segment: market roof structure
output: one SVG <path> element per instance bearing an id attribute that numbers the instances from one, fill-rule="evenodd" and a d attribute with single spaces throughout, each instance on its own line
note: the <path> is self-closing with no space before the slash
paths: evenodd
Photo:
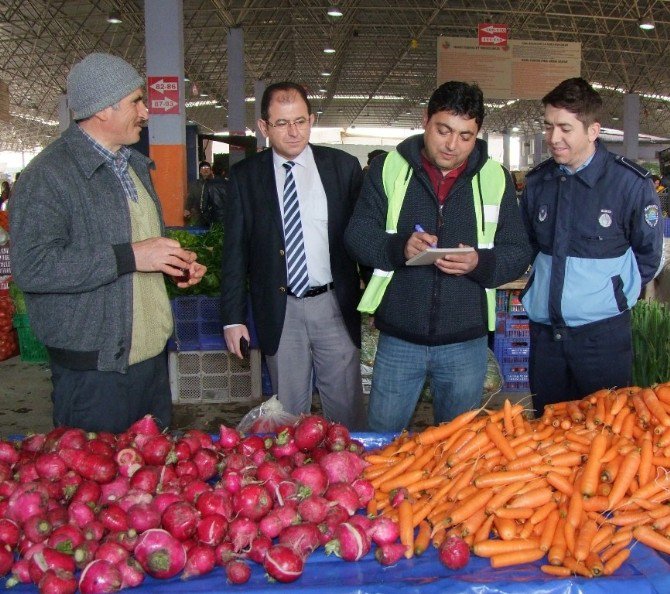
<path id="1" fill-rule="evenodd" d="M 254 80 L 295 80 L 304 83 L 312 95 L 319 125 L 342 127 L 419 127 L 425 101 L 436 85 L 436 40 L 438 36 L 476 37 L 478 22 L 507 23 L 511 39 L 578 41 L 582 43 L 582 76 L 601 85 L 606 106 L 603 126 L 621 128 L 624 93 L 641 94 L 640 132 L 670 138 L 670 0 L 184 0 L 185 71 L 190 80 L 187 87 L 187 118 L 199 124 L 204 132 L 220 132 L 227 128 L 226 34 L 230 27 L 242 27 L 244 34 L 247 97 L 253 97 Z M 70 66 L 91 51 L 112 51 L 134 64 L 142 73 L 145 69 L 144 4 L 141 0 L 5 0 L 0 15 L 0 78 L 9 85 L 10 119 L 0 123 L 0 150 L 23 150 L 47 144 L 58 134 L 58 104 Z M 541 130 L 541 110 L 538 100 L 491 104 L 484 127 L 492 133 L 518 128 L 520 133 Z M 653 20 L 654 29 L 640 29 L 641 20 Z M 249 104 L 247 126 L 253 125 L 253 104 Z M 113 12 L 121 18 L 120 24 L 107 22 Z M 192 83 L 199 87 L 200 95 L 191 97 Z M 328 15 L 331 8 L 339 9 L 341 16 Z"/>

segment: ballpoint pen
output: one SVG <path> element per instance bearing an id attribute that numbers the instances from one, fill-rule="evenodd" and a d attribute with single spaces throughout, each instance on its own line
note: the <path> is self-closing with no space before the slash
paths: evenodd
<path id="1" fill-rule="evenodd" d="M 415 232 L 424 233 L 425 233 L 425 231 L 420 224 L 415 224 L 414 228 L 415 230 Z M 437 244 L 435 243 L 431 244 L 430 243 L 430 247 L 434 247 L 433 248 L 437 247 Z"/>

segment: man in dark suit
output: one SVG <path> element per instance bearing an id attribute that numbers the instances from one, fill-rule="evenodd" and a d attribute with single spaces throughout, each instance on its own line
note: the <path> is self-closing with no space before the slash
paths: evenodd
<path id="1" fill-rule="evenodd" d="M 231 168 L 224 238 L 221 286 L 224 333 L 228 350 L 241 357 L 240 339 L 250 340 L 245 324 L 247 280 L 261 348 L 265 353 L 274 389 L 285 410 L 293 414 L 310 413 L 313 369 L 325 416 L 352 429 L 363 429 L 365 424 L 360 367 L 360 318 L 356 309 L 360 296 L 360 281 L 356 264 L 344 250 L 343 236 L 361 186 L 362 172 L 357 159 L 340 150 L 308 144 L 314 117 L 304 87 L 290 82 L 268 85 L 262 99 L 259 127 L 273 148 L 245 159 Z"/>

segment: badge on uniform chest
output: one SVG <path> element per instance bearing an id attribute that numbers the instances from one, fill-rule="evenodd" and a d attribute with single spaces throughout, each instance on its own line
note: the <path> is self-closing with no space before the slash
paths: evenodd
<path id="1" fill-rule="evenodd" d="M 599 214 L 598 221 L 601 227 L 606 228 L 610 227 L 612 223 L 612 211 L 610 210 L 602 209 Z"/>
<path id="2" fill-rule="evenodd" d="M 659 210 L 658 205 L 652 204 L 645 207 L 644 212 L 644 218 L 646 223 L 651 227 L 655 227 L 659 220 Z"/>
<path id="3" fill-rule="evenodd" d="M 538 212 L 538 222 L 542 223 L 545 222 L 548 216 L 548 206 L 546 205 L 541 205 Z"/>

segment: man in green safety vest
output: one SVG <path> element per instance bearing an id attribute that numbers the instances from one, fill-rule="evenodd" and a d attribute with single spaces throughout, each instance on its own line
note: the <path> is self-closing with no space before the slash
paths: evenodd
<path id="1" fill-rule="evenodd" d="M 486 142 L 477 138 L 484 119 L 484 100 L 479 86 L 452 81 L 438 87 L 430 99 L 423 123 L 425 133 L 407 138 L 392 152 L 373 161 L 345 235 L 346 247 L 360 264 L 375 269 L 358 309 L 374 314 L 380 332 L 368 409 L 369 429 L 380 432 L 399 432 L 408 426 L 426 379 L 430 379 L 435 423 L 445 422 L 480 403 L 487 366 L 487 331 L 495 327 L 494 296 L 491 290 L 522 275 L 530 264 L 531 250 L 518 207 L 513 180 L 508 171 L 488 157 Z M 408 260 L 433 247 L 475 249 L 446 254 L 426 265 L 407 265 Z"/>

